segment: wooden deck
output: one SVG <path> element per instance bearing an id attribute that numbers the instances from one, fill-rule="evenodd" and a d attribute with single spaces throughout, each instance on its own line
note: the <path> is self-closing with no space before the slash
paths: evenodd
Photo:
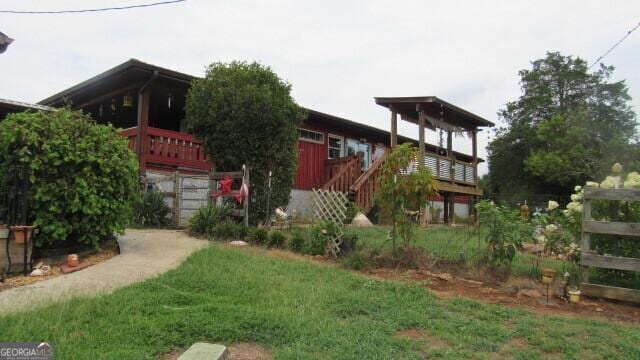
<path id="1" fill-rule="evenodd" d="M 181 169 L 189 171 L 207 173 L 215 166 L 208 156 L 205 148 L 202 142 L 196 139 L 190 134 L 151 127 L 147 127 L 143 145 L 142 155 L 145 159 L 140 159 L 141 163 L 144 163 L 151 167 L 157 167 L 175 169 Z M 123 130 L 119 133 L 129 139 L 129 148 L 135 152 L 137 148 L 137 127 L 127 129 Z"/>

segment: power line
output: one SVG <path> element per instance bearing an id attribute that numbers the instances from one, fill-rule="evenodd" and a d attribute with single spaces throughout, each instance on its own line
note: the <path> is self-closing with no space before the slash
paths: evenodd
<path id="1" fill-rule="evenodd" d="M 630 30 L 617 42 L 609 49 L 602 55 L 597 59 L 592 64 L 589 68 L 590 69 L 597 64 L 612 51 L 621 43 L 628 37 L 637 29 L 640 27 L 640 22 L 638 22 L 638 23 L 634 28 Z"/>
<path id="2" fill-rule="evenodd" d="M 158 2 L 143 4 L 131 5 L 115 7 L 98 8 L 92 9 L 67 10 L 49 11 L 31 11 L 9 10 L 0 10 L 0 13 L 13 14 L 68 14 L 79 13 L 98 12 L 120 10 L 125 10 L 129 9 L 150 7 L 154 6 L 170 4 L 182 2 L 187 0 L 168 0 Z"/>

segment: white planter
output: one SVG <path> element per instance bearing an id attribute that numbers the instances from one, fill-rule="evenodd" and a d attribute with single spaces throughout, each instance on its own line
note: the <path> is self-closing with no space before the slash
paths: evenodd
<path id="1" fill-rule="evenodd" d="M 0 239 L 7 239 L 9 236 L 9 229 L 0 229 Z"/>

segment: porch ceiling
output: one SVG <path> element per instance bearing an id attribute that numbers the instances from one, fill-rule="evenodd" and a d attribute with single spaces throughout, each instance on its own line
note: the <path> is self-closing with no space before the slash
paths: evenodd
<path id="1" fill-rule="evenodd" d="M 471 130 L 480 127 L 493 127 L 494 123 L 470 112 L 434 96 L 425 96 L 421 97 L 374 97 L 376 104 L 392 109 L 392 108 L 400 114 L 403 120 L 418 124 L 418 109 L 422 109 L 426 116 L 437 120 L 441 119 L 445 122 L 464 129 Z"/>

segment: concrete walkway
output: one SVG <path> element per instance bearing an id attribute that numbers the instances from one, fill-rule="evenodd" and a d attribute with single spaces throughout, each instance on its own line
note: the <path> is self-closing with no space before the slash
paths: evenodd
<path id="1" fill-rule="evenodd" d="M 53 302 L 79 296 L 93 296 L 111 292 L 118 288 L 156 276 L 177 267 L 191 254 L 197 250 L 207 246 L 207 241 L 191 238 L 183 232 L 171 230 L 128 230 L 119 240 L 121 254 L 101 263 L 77 272 L 38 282 L 33 284 L 7 290 L 0 293 L 0 315 L 48 305 Z"/>

